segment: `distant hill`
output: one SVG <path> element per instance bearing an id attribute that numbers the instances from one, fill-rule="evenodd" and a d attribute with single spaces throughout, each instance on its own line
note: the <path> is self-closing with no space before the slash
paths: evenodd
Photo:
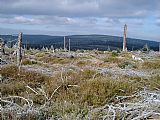
<path id="1" fill-rule="evenodd" d="M 96 49 L 98 48 L 100 50 L 107 50 L 109 45 L 111 50 L 116 49 L 121 49 L 122 47 L 122 43 L 123 39 L 122 37 L 106 35 L 72 35 L 70 36 L 66 36 L 66 45 L 68 48 L 68 39 L 72 40 L 71 41 L 71 48 L 72 50 L 83 49 Z M 63 36 L 58 36 L 40 35 L 23 35 L 23 44 L 27 45 L 29 47 L 36 48 L 49 47 L 50 47 L 52 44 L 54 48 L 63 48 Z M 158 50 L 159 48 L 159 42 L 147 40 L 137 39 L 131 38 L 127 38 L 127 46 L 128 50 L 135 50 L 140 49 L 146 44 L 153 50 Z M 17 36 L 9 35 L 0 35 L 6 42 L 17 38 Z"/>

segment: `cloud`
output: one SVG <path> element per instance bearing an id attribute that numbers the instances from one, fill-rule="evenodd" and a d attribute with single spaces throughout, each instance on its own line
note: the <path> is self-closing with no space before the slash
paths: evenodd
<path id="1" fill-rule="evenodd" d="M 142 19 L 144 19 L 154 13 L 156 15 L 160 15 L 158 14 L 159 8 L 159 0 L 148 0 L 146 3 L 146 0 L 112 0 L 44 0 L 9 0 L 0 0 L 0 14 L 3 16 L 0 18 L 0 22 L 23 24 L 44 24 L 49 25 L 53 24 L 60 25 L 75 25 L 79 24 L 81 26 L 90 25 L 94 25 L 101 22 L 102 23 L 107 26 L 111 26 L 114 24 L 123 24 L 125 23 L 142 25 L 143 24 Z M 10 17 L 7 16 L 12 16 L 12 18 Z"/>
<path id="2" fill-rule="evenodd" d="M 106 17 L 81 17 L 68 17 L 52 16 L 45 15 L 29 16 L 13 16 L 7 17 L 9 16 L 3 16 L 3 14 L 0 18 L 0 23 L 9 24 L 27 25 L 31 25 L 31 26 L 35 25 L 39 25 L 52 26 L 64 26 L 77 27 L 86 27 L 103 26 L 111 27 L 114 24 L 118 24 L 121 22 L 117 19 Z"/>
<path id="3" fill-rule="evenodd" d="M 97 3 L 93 0 L 94 1 L 88 0 L 77 1 L 75 0 L 45 0 L 45 2 L 42 0 L 16 0 L 11 2 L 10 0 L 7 0 L 4 2 L 5 1 L 1 2 L 0 0 L 0 10 L 2 14 L 8 14 L 29 15 L 43 15 L 64 16 L 76 16 L 87 15 L 92 14 L 97 11 L 97 7 L 98 7 Z"/>
<path id="4" fill-rule="evenodd" d="M 128 24 L 132 25 L 130 24 L 135 25 L 139 25 L 137 26 L 142 25 L 144 24 L 142 19 L 137 18 L 139 19 L 133 18 L 123 18 L 119 19 L 120 23 L 127 24 Z"/>
<path id="5" fill-rule="evenodd" d="M 16 0 L 1 0 L 0 3 L 0 13 L 2 14 L 6 14 L 25 15 L 45 15 L 69 17 L 90 17 L 88 16 L 97 17 L 139 17 L 146 16 L 148 12 L 153 11 L 157 8 L 152 7 L 157 5 L 156 4 L 160 1 L 156 0 L 148 0 L 146 3 L 146 0 L 140 0 L 136 1 L 132 0 L 44 0 Z"/>
<path id="6" fill-rule="evenodd" d="M 10 31 L 15 29 L 20 30 L 18 29 L 24 28 L 23 30 L 29 33 L 37 33 L 38 30 L 40 33 L 44 33 L 68 34 L 83 34 L 92 33 L 121 35 L 123 28 L 123 24 L 127 23 L 131 37 L 136 35 L 141 37 L 148 36 L 152 31 L 154 36 L 158 36 L 160 31 L 155 28 L 155 24 L 152 20 L 158 19 L 155 21 L 158 26 L 160 26 L 160 14 L 159 16 L 160 10 L 160 4 L 159 0 L 0 0 L 0 27 L 6 28 Z M 150 24 L 150 26 L 147 25 Z M 157 33 L 154 32 L 157 31 Z"/>
<path id="7" fill-rule="evenodd" d="M 72 18 L 66 17 L 50 16 L 28 16 L 30 17 L 26 16 L 28 17 L 24 16 L 19 16 L 5 17 L 6 16 L 2 17 L 1 15 L 0 19 L 0 23 L 13 24 L 23 24 L 32 25 L 36 25 L 47 24 L 45 25 L 51 24 L 64 25 L 76 23 L 76 21 Z"/>
<path id="8" fill-rule="evenodd" d="M 160 26 L 160 18 L 156 20 L 156 24 L 159 26 Z"/>
<path id="9" fill-rule="evenodd" d="M 26 18 L 22 16 L 16 16 L 18 17 L 14 17 L 14 21 L 17 23 L 32 23 L 36 21 L 34 19 Z"/>
<path id="10" fill-rule="evenodd" d="M 4 17 L 2 18 L 1 16 L 0 21 L 0 23 L 15 24 L 15 23 L 22 24 L 35 24 L 36 22 L 36 20 L 32 18 L 28 18 L 21 16 L 16 16 L 14 17 Z"/>

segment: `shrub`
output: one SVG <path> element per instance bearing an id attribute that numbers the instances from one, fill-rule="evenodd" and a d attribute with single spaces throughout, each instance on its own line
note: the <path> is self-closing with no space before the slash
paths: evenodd
<path id="1" fill-rule="evenodd" d="M 118 64 L 119 67 L 123 69 L 124 69 L 131 64 L 127 61 L 125 61 L 123 62 Z"/>
<path id="2" fill-rule="evenodd" d="M 138 86 L 136 88 L 135 85 L 137 84 L 133 84 L 131 85 L 128 81 L 118 80 L 120 81 L 114 80 L 110 80 L 97 78 L 97 79 L 90 80 L 85 82 L 81 84 L 80 89 L 79 95 L 82 103 L 87 103 L 89 105 L 94 106 L 98 106 L 104 104 L 109 100 L 110 100 L 112 96 L 117 95 L 130 95 L 135 91 Z"/>
<path id="3" fill-rule="evenodd" d="M 119 55 L 117 52 L 112 52 L 112 57 L 115 57 Z"/>
<path id="4" fill-rule="evenodd" d="M 3 67 L 0 71 L 0 74 L 5 77 L 9 78 L 10 80 L 6 83 L 1 84 L 0 88 L 3 89 L 2 92 L 2 94 L 9 94 L 11 95 L 15 93 L 17 94 L 21 94 L 21 92 L 23 92 L 25 88 L 25 85 L 29 85 L 28 84 L 33 87 L 36 87 L 40 85 L 41 84 L 45 84 L 43 83 L 51 78 L 49 77 L 32 71 L 25 71 L 23 68 L 19 74 L 18 69 L 16 66 L 9 66 L 4 68 Z"/>

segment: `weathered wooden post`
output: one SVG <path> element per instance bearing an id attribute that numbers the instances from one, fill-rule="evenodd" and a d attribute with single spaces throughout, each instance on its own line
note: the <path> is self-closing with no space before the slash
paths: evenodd
<path id="1" fill-rule="evenodd" d="M 160 53 L 160 42 L 159 44 L 159 55 Z"/>
<path id="2" fill-rule="evenodd" d="M 2 55 L 3 43 L 2 39 L 0 37 L 0 54 Z"/>
<path id="3" fill-rule="evenodd" d="M 2 64 L 3 58 L 4 53 L 5 55 L 4 46 L 4 42 L 2 38 L 0 38 L 0 64 Z"/>
<path id="4" fill-rule="evenodd" d="M 66 45 L 65 39 L 65 35 L 64 37 L 64 51 L 66 51 L 66 48 L 65 43 Z"/>
<path id="5" fill-rule="evenodd" d="M 26 46 L 24 44 L 23 55 L 25 59 L 26 50 Z"/>
<path id="6" fill-rule="evenodd" d="M 17 47 L 17 66 L 19 69 L 19 73 L 21 68 L 22 52 L 22 32 L 20 32 L 18 36 L 18 39 L 17 44 L 18 42 Z"/>
<path id="7" fill-rule="evenodd" d="M 70 51 L 70 38 L 69 40 L 69 53 Z"/>
<path id="8" fill-rule="evenodd" d="M 126 35 L 127 29 L 127 25 L 125 23 L 124 27 L 124 31 L 123 40 L 123 52 L 126 52 L 127 51 L 126 44 Z"/>
<path id="9" fill-rule="evenodd" d="M 107 50 L 107 51 L 111 51 L 109 44 Z"/>
<path id="10" fill-rule="evenodd" d="M 1 54 L 5 54 L 4 45 L 5 47 L 4 41 L 1 37 L 0 39 L 0 50 Z"/>

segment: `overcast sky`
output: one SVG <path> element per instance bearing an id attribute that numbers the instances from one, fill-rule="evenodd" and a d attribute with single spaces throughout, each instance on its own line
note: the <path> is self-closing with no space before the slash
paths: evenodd
<path id="1" fill-rule="evenodd" d="M 102 34 L 111 35 L 122 36 L 123 32 L 123 27 L 125 23 L 128 25 L 127 37 L 147 39 L 152 40 L 156 40 L 160 41 L 160 0 L 0 0 L 0 34 L 17 34 L 17 32 L 21 31 L 26 34 L 38 34 L 59 35 L 63 35 L 86 34 Z"/>

